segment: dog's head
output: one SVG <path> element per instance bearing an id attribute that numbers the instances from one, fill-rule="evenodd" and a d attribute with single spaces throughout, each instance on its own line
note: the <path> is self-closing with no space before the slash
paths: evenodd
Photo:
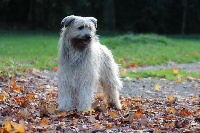
<path id="1" fill-rule="evenodd" d="M 97 23 L 97 19 L 93 17 L 83 17 L 71 15 L 64 18 L 61 22 L 61 25 L 62 23 L 64 27 L 63 29 L 66 34 L 65 35 L 66 38 L 71 41 L 71 43 L 75 48 L 82 49 L 88 46 L 92 41 L 95 38 L 96 34 Z"/>

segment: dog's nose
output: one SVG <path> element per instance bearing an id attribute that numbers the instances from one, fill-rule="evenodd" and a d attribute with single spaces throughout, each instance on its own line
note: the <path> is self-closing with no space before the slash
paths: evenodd
<path id="1" fill-rule="evenodd" d="M 91 35 L 87 34 L 86 33 L 85 38 L 87 40 L 89 40 L 93 37 Z"/>

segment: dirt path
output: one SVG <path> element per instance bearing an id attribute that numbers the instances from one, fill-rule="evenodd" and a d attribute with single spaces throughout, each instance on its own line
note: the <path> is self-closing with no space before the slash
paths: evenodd
<path id="1" fill-rule="evenodd" d="M 196 72 L 200 73 L 200 62 L 185 64 L 178 64 L 174 62 L 170 61 L 167 65 L 163 65 L 151 66 L 141 67 L 133 68 L 128 71 L 132 71 L 130 70 L 134 71 L 149 70 L 167 69 L 178 68 L 184 71 L 191 72 Z"/>
<path id="2" fill-rule="evenodd" d="M 126 96 L 134 96 L 139 97 L 137 96 L 148 97 L 164 97 L 167 95 L 177 95 L 182 96 L 195 95 L 200 94 L 200 79 L 197 79 L 189 78 L 186 80 L 179 83 L 176 81 L 172 81 L 164 79 L 147 78 L 147 79 L 138 80 L 126 78 L 124 80 L 123 78 L 124 85 L 123 89 L 120 91 L 121 95 Z M 152 70 L 178 68 L 181 70 L 183 70 L 189 72 L 193 72 L 200 73 L 200 62 L 188 64 L 177 64 L 173 62 L 169 62 L 167 65 L 151 66 L 134 68 L 129 70 L 130 71 Z M 155 85 L 158 84 L 160 87 L 161 85 L 160 91 L 156 91 L 155 89 Z"/>
<path id="3" fill-rule="evenodd" d="M 148 97 L 164 97 L 167 95 L 173 95 L 182 96 L 195 95 L 200 94 L 200 81 L 198 80 L 194 80 L 194 79 L 183 81 L 180 83 L 179 83 L 176 81 L 171 81 L 164 79 L 159 79 L 161 80 L 151 78 L 147 78 L 147 79 L 138 80 L 130 79 L 123 79 L 124 83 L 124 87 L 123 88 L 120 92 L 121 95 L 126 96 L 132 96 L 139 97 L 137 96 Z M 159 91 L 157 91 L 156 92 L 155 87 L 157 83 L 160 87 Z"/>

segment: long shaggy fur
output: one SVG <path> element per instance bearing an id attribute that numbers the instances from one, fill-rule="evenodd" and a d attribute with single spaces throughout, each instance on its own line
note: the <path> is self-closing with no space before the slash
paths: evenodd
<path id="1" fill-rule="evenodd" d="M 115 62 L 112 55 L 111 51 L 106 48 L 106 46 L 100 44 L 98 38 L 96 34 L 96 25 L 97 19 L 90 17 L 69 16 L 63 19 L 64 26 L 61 33 L 59 44 L 59 50 L 58 54 L 59 60 L 58 79 L 59 89 L 59 94 L 58 98 L 59 102 L 58 110 L 63 111 L 70 111 L 76 109 L 78 111 L 87 110 L 91 108 L 91 104 L 93 99 L 93 94 L 96 89 L 101 85 L 103 89 L 103 92 L 108 101 L 109 104 L 116 107 L 118 109 L 122 108 L 119 99 L 119 89 L 123 86 L 118 76 L 118 66 Z M 87 39 L 84 39 L 86 35 Z"/>

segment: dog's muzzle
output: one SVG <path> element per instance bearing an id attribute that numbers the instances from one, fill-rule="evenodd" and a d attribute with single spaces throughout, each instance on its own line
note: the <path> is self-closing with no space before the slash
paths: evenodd
<path id="1" fill-rule="evenodd" d="M 84 37 L 79 39 L 80 40 L 82 45 L 84 45 L 84 46 L 89 44 L 91 42 L 92 36 L 88 34 L 87 33 Z"/>

